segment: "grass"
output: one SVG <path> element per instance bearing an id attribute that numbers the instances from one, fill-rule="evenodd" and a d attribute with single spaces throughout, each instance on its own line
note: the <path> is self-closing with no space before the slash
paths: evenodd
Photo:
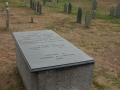
<path id="1" fill-rule="evenodd" d="M 46 30 L 47 29 L 49 29 L 53 30 L 55 28 L 54 25 L 47 25 L 49 24 L 45 25 Z"/>
<path id="2" fill-rule="evenodd" d="M 95 86 L 96 87 L 100 90 L 105 90 L 107 88 L 106 85 L 105 85 L 101 83 L 96 80 L 93 80 L 93 83 Z"/>
<path id="3" fill-rule="evenodd" d="M 114 24 L 120 24 L 120 20 L 112 16 L 99 13 L 98 11 L 96 14 L 96 18 L 103 19 Z"/>
<path id="4" fill-rule="evenodd" d="M 117 77 L 115 77 L 109 74 L 105 73 L 104 75 L 106 79 L 109 79 L 107 80 L 112 81 L 112 84 L 116 86 L 120 89 L 120 74 L 119 72 Z"/>

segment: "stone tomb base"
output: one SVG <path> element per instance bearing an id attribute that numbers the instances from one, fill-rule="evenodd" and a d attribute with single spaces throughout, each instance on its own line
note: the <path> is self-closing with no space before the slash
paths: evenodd
<path id="1" fill-rule="evenodd" d="M 23 55 L 22 55 L 20 50 L 16 44 L 16 50 L 17 66 L 19 71 L 22 78 L 24 84 L 27 90 L 91 90 L 92 80 L 94 67 L 94 63 L 90 64 L 81 65 L 77 66 L 75 66 L 64 68 L 49 70 L 43 71 L 32 73 L 30 71 L 24 59 Z"/>

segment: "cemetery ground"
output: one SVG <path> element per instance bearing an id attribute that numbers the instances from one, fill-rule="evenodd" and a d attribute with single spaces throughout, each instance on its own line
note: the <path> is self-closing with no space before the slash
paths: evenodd
<path id="1" fill-rule="evenodd" d="M 0 0 L 0 90 L 25 90 L 25 88 L 23 84 L 16 66 L 16 52 L 15 43 L 12 37 L 11 33 L 13 32 L 43 30 L 52 30 L 59 34 L 60 35 L 80 49 L 89 55 L 96 60 L 93 79 L 92 90 L 120 90 L 120 19 L 117 19 L 114 17 L 109 16 L 109 10 L 112 5 L 117 6 L 118 2 L 120 2 L 120 0 L 97 0 L 98 4 L 96 12 L 96 19 L 92 19 L 91 27 L 92 28 L 88 29 L 84 27 L 85 19 L 84 20 L 86 11 L 91 10 L 93 0 L 59 0 L 59 4 L 58 2 L 54 8 L 51 3 L 52 2 L 46 2 L 46 5 L 42 5 L 42 15 L 40 15 L 29 7 L 29 3 L 27 0 L 27 6 L 21 5 L 21 0 Z M 5 28 L 5 10 L 2 10 L 2 6 L 4 6 L 6 1 L 8 1 L 9 5 L 9 28 L 7 31 Z M 63 8 L 64 2 L 69 3 L 70 1 L 73 7 L 72 12 L 72 14 L 68 14 L 63 12 Z M 82 20 L 82 24 L 76 23 L 76 20 L 78 7 L 82 8 L 83 15 Z M 30 20 L 32 16 L 34 20 L 34 23 L 30 23 Z"/>

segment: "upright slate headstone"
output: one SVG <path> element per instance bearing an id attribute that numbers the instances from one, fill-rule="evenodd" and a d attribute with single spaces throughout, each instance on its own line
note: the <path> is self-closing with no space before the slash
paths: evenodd
<path id="1" fill-rule="evenodd" d="M 39 13 L 41 16 L 42 12 L 42 6 L 40 2 L 39 7 Z"/>
<path id="2" fill-rule="evenodd" d="M 36 2 L 34 2 L 34 11 L 36 11 Z"/>
<path id="3" fill-rule="evenodd" d="M 60 0 L 57 0 L 57 4 L 59 1 Z"/>
<path id="4" fill-rule="evenodd" d="M 79 7 L 77 17 L 77 23 L 80 23 L 81 25 L 82 15 L 82 11 L 81 7 Z"/>
<path id="5" fill-rule="evenodd" d="M 32 8 L 34 11 L 34 0 L 32 3 Z"/>
<path id="6" fill-rule="evenodd" d="M 30 0 L 30 8 L 32 8 L 32 0 Z"/>
<path id="7" fill-rule="evenodd" d="M 8 2 L 6 2 L 6 7 L 5 5 L 6 9 L 6 29 L 9 29 L 9 13 Z"/>
<path id="8" fill-rule="evenodd" d="M 26 0 L 24 0 L 24 6 L 26 6 Z"/>
<path id="9" fill-rule="evenodd" d="M 93 3 L 92 9 L 95 10 L 96 10 L 97 6 L 97 0 L 94 0 Z"/>
<path id="10" fill-rule="evenodd" d="M 68 14 L 71 14 L 72 12 L 72 7 L 71 3 L 69 3 L 68 8 Z"/>
<path id="11" fill-rule="evenodd" d="M 116 8 L 115 18 L 116 16 L 116 18 L 120 18 L 120 4 L 119 2 Z"/>
<path id="12" fill-rule="evenodd" d="M 39 12 L 39 6 L 40 4 L 38 0 L 37 5 L 37 12 Z"/>
<path id="13" fill-rule="evenodd" d="M 110 16 L 114 16 L 115 10 L 114 6 L 111 6 L 110 11 Z"/>
<path id="14" fill-rule="evenodd" d="M 43 5 L 46 5 L 46 0 L 43 0 Z"/>
<path id="15" fill-rule="evenodd" d="M 91 12 L 89 11 L 87 11 L 85 18 L 85 27 L 87 28 L 91 28 Z"/>
<path id="16" fill-rule="evenodd" d="M 67 3 L 65 1 L 64 6 L 64 12 L 67 12 Z"/>
<path id="17" fill-rule="evenodd" d="M 96 15 L 96 11 L 94 9 L 92 12 L 92 19 L 95 19 Z"/>
<path id="18" fill-rule="evenodd" d="M 52 0 L 53 7 L 55 7 L 56 1 L 54 0 Z"/>

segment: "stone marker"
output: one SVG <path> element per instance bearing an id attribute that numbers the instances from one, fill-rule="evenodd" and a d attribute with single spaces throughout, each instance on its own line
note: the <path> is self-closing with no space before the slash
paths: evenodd
<path id="1" fill-rule="evenodd" d="M 97 0 L 94 0 L 93 3 L 92 9 L 95 10 L 96 10 L 97 6 Z"/>
<path id="2" fill-rule="evenodd" d="M 32 8 L 34 11 L 34 0 L 32 3 Z"/>
<path id="3" fill-rule="evenodd" d="M 54 0 L 52 0 L 53 7 L 55 7 L 56 3 L 56 1 Z"/>
<path id="4" fill-rule="evenodd" d="M 111 6 L 110 11 L 110 16 L 114 16 L 115 10 L 114 6 Z"/>
<path id="5" fill-rule="evenodd" d="M 115 18 L 116 16 L 116 18 L 120 18 L 120 4 L 119 2 L 116 8 Z"/>
<path id="6" fill-rule="evenodd" d="M 42 12 L 42 6 L 40 2 L 39 7 L 39 13 L 41 16 Z"/>
<path id="7" fill-rule="evenodd" d="M 32 0 L 30 0 L 30 8 L 32 8 Z"/>
<path id="8" fill-rule="evenodd" d="M 94 9 L 92 12 L 92 19 L 95 19 L 96 17 L 96 11 Z"/>
<path id="9" fill-rule="evenodd" d="M 71 14 L 72 12 L 72 7 L 71 3 L 69 3 L 68 8 L 68 14 Z"/>
<path id="10" fill-rule="evenodd" d="M 81 25 L 82 17 L 82 11 L 81 7 L 79 7 L 77 17 L 77 23 L 80 23 Z"/>
<path id="11" fill-rule="evenodd" d="M 8 31 L 9 27 L 9 12 L 8 3 L 7 1 L 5 6 L 6 8 L 6 28 Z"/>
<path id="12" fill-rule="evenodd" d="M 26 6 L 26 0 L 24 0 L 24 6 Z"/>
<path id="13" fill-rule="evenodd" d="M 67 12 L 67 3 L 65 1 L 64 6 L 64 12 L 68 13 Z"/>
<path id="14" fill-rule="evenodd" d="M 38 0 L 37 5 L 37 11 L 39 14 L 39 6 L 40 4 Z"/>
<path id="15" fill-rule="evenodd" d="M 57 0 L 57 4 L 59 1 L 60 0 Z"/>
<path id="16" fill-rule="evenodd" d="M 31 23 L 35 22 L 33 21 L 33 17 L 31 17 Z"/>
<path id="17" fill-rule="evenodd" d="M 87 28 L 91 28 L 91 12 L 89 11 L 87 11 L 85 18 L 85 27 Z"/>
<path id="18" fill-rule="evenodd" d="M 36 11 L 36 2 L 34 2 L 34 11 Z"/>
<path id="19" fill-rule="evenodd" d="M 46 0 L 43 0 L 43 5 L 46 5 Z"/>
<path id="20" fill-rule="evenodd" d="M 16 60 L 17 66 L 23 81 L 26 88 L 26 90 L 91 90 L 92 81 L 94 65 L 94 60 L 82 51 L 80 50 L 62 37 L 57 34 L 51 30 L 39 30 L 41 31 L 36 31 L 18 32 L 14 32 L 13 35 L 14 39 L 16 43 Z"/>

